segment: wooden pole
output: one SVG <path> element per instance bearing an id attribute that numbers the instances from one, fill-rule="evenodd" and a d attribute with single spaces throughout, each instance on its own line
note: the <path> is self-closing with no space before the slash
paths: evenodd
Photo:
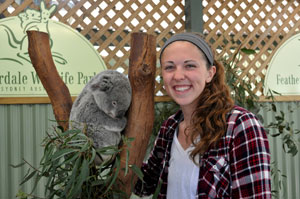
<path id="1" fill-rule="evenodd" d="M 154 90 L 155 82 L 156 60 L 156 40 L 155 36 L 144 33 L 131 33 L 131 46 L 129 62 L 129 78 L 132 88 L 132 102 L 128 114 L 128 122 L 125 131 L 125 136 L 129 138 L 134 138 L 134 140 L 129 148 L 129 158 L 128 165 L 135 165 L 140 168 L 142 164 L 152 131 L 154 120 Z M 129 196 L 132 191 L 132 185 L 134 185 L 137 179 L 130 169 L 126 177 L 123 169 L 118 176 L 125 185 L 124 190 Z M 121 168 L 125 168 L 126 162 L 126 150 L 121 151 Z"/>
<path id="2" fill-rule="evenodd" d="M 59 75 L 54 63 L 51 52 L 50 47 L 49 36 L 47 33 L 35 31 L 27 31 L 28 38 L 29 42 L 28 51 L 32 64 L 36 71 L 50 99 L 56 120 L 61 127 L 65 130 L 69 129 L 68 128 L 68 122 L 71 109 L 72 105 L 72 101 L 70 93 L 67 87 Z"/>

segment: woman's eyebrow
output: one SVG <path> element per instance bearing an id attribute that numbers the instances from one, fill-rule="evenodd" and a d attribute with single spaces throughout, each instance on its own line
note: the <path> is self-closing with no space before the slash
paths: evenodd
<path id="1" fill-rule="evenodd" d="M 193 60 L 185 60 L 184 63 L 192 62 L 196 62 Z"/>
<path id="2" fill-rule="evenodd" d="M 166 61 L 161 64 L 168 63 L 174 64 L 174 62 L 173 61 Z"/>

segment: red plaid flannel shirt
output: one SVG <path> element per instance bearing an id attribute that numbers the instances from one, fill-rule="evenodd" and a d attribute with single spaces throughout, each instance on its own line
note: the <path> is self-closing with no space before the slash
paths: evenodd
<path id="1" fill-rule="evenodd" d="M 208 198 L 271 198 L 270 161 L 270 157 L 269 146 L 266 133 L 264 129 L 254 114 L 240 107 L 236 106 L 228 115 L 227 120 L 228 126 L 226 134 L 221 139 L 217 148 L 208 150 L 200 159 L 200 170 L 198 183 L 197 198 L 201 199 Z M 147 162 L 143 164 L 142 169 L 144 176 L 144 182 L 138 179 L 134 193 L 140 196 L 147 196 L 153 194 L 160 183 L 160 190 L 158 196 L 159 199 L 166 198 L 168 173 L 171 147 L 175 130 L 178 125 L 182 112 L 178 111 L 177 113 L 167 119 L 162 125 L 157 138 L 153 149 Z"/>

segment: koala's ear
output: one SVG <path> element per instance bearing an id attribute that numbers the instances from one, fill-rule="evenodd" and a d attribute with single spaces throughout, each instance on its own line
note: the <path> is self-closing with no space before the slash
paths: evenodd
<path id="1" fill-rule="evenodd" d="M 105 92 L 111 90 L 112 86 L 113 88 L 113 82 L 112 84 L 111 77 L 109 76 L 104 76 L 99 80 L 101 81 L 98 81 L 95 83 L 91 85 L 91 89 L 94 90 L 100 89 L 98 90 L 103 91 Z"/>

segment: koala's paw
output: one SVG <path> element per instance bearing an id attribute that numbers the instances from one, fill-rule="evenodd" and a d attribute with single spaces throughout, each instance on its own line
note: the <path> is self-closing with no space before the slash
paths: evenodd
<path id="1" fill-rule="evenodd" d="M 118 132 L 119 132 L 123 131 L 126 126 L 127 122 L 127 119 L 124 117 L 121 118 L 113 119 L 113 122 L 107 122 L 106 124 L 102 124 L 105 129 L 109 131 Z"/>

